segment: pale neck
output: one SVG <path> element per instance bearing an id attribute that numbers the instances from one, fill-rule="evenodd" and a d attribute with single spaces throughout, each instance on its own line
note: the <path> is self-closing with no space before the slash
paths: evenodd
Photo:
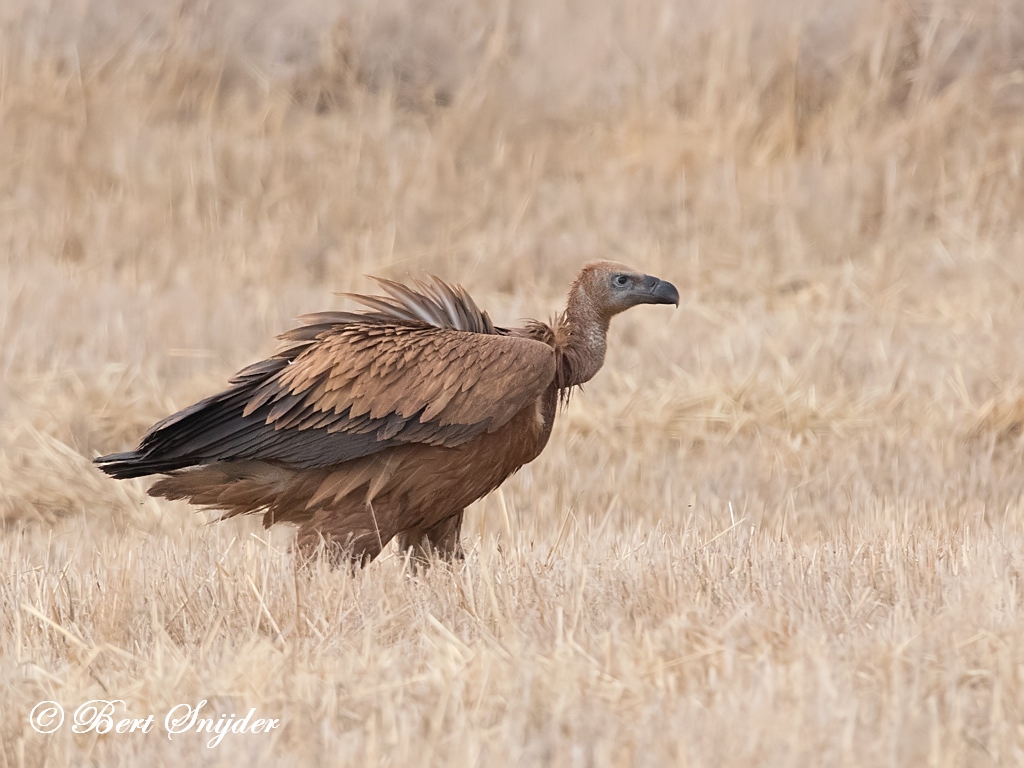
<path id="1" fill-rule="evenodd" d="M 559 320 L 559 344 L 565 368 L 561 382 L 563 389 L 580 385 L 588 381 L 600 370 L 604 361 L 609 320 L 594 309 L 581 287 L 577 286 L 569 294 L 566 310 Z"/>

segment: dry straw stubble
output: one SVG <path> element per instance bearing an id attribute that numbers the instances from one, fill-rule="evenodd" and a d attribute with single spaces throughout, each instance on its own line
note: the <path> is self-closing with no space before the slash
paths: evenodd
<path id="1" fill-rule="evenodd" d="M 1020 571 L 1024 547 L 1021 475 L 1024 378 L 1021 323 L 1024 100 L 1021 9 L 1012 1 L 923 2 L 537 3 L 416 2 L 182 6 L 102 0 L 83 5 L 21 1 L 0 10 L 0 439 L 2 755 L 6 765 L 99 762 L 450 765 L 1011 764 L 1024 760 Z M 676 282 L 684 304 L 671 318 L 639 310 L 615 322 L 607 367 L 571 404 L 544 455 L 467 515 L 468 562 L 414 578 L 394 554 L 356 576 L 323 570 L 295 579 L 285 530 L 265 532 L 246 521 L 209 527 L 186 507 L 145 498 L 145 482 L 107 483 L 88 464 L 94 454 L 130 446 L 149 423 L 220 386 L 232 371 L 264 354 L 295 314 L 335 306 L 332 290 L 367 290 L 363 272 L 395 277 L 431 271 L 463 282 L 499 322 L 553 313 L 580 262 L 611 256 Z M 253 708 L 286 721 L 274 737 L 238 736 L 209 751 L 200 737 L 36 735 L 25 719 L 34 702 L 51 698 L 70 708 L 90 698 L 124 698 L 136 716 L 205 698 L 224 713 Z"/>

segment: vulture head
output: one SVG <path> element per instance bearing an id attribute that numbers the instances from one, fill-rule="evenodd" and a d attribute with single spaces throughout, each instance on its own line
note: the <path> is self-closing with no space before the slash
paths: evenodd
<path id="1" fill-rule="evenodd" d="M 622 311 L 641 304 L 679 304 L 679 294 L 675 286 L 656 277 L 641 273 L 625 265 L 609 261 L 600 261 L 586 265 L 577 279 L 572 298 L 589 305 L 604 322 Z"/>

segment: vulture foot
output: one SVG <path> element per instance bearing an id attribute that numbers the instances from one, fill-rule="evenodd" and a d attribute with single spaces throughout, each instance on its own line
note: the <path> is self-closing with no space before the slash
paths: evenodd
<path id="1" fill-rule="evenodd" d="M 374 511 L 371 507 L 365 507 L 355 512 L 341 514 L 328 510 L 320 510 L 307 522 L 300 527 L 295 543 L 295 548 L 301 560 L 307 563 L 326 555 L 332 568 L 348 566 L 353 571 L 365 566 L 375 559 L 395 535 L 394 531 L 380 524 L 394 517 L 381 510 Z"/>
<path id="2" fill-rule="evenodd" d="M 398 540 L 400 552 L 409 551 L 413 565 L 419 568 L 429 565 L 432 554 L 444 561 L 453 562 L 464 559 L 465 554 L 460 541 L 460 536 L 464 511 L 460 511 L 429 528 L 406 531 L 399 535 Z"/>

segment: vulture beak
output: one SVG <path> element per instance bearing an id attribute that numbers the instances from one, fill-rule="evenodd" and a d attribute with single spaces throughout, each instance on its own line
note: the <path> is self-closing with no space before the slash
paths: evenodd
<path id="1" fill-rule="evenodd" d="M 673 304 L 678 307 L 680 298 L 678 291 L 674 285 L 668 282 L 661 280 L 656 277 L 648 275 L 644 279 L 640 290 L 643 302 L 651 304 Z"/>

